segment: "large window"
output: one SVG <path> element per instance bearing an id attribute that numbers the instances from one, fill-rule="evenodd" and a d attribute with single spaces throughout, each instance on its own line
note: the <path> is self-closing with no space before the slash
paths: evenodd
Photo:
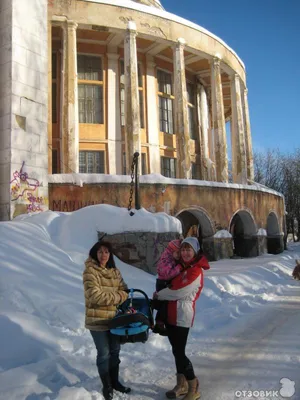
<path id="1" fill-rule="evenodd" d="M 79 172 L 82 173 L 104 173 L 105 171 L 105 152 L 103 151 L 80 151 L 79 154 Z"/>
<path id="2" fill-rule="evenodd" d="M 121 117 L 121 126 L 125 126 L 125 85 L 124 64 L 124 60 L 120 60 L 120 95 Z M 141 66 L 138 62 L 138 84 L 139 98 L 140 120 L 140 128 L 144 128 L 145 127 L 144 118 L 144 95 L 143 80 L 143 76 Z"/>
<path id="3" fill-rule="evenodd" d="M 194 84 L 187 82 L 187 93 L 188 113 L 188 120 L 189 134 L 191 139 L 196 139 L 196 127 L 195 120 L 196 116 L 195 114 L 196 110 L 195 103 L 195 88 Z"/>
<path id="4" fill-rule="evenodd" d="M 158 91 L 159 101 L 159 109 L 160 131 L 171 134 L 175 133 L 174 132 L 173 123 L 173 103 L 174 95 L 173 97 L 172 77 L 171 73 L 166 72 L 161 70 L 157 70 Z"/>
<path id="5" fill-rule="evenodd" d="M 145 153 L 142 153 L 141 156 L 141 174 L 143 175 L 147 174 L 147 158 Z"/>
<path id="6" fill-rule="evenodd" d="M 200 179 L 199 169 L 200 167 L 199 165 L 195 163 L 191 163 L 191 177 L 192 179 L 196 179 L 196 180 Z"/>
<path id="7" fill-rule="evenodd" d="M 89 56 L 78 54 L 78 93 L 79 115 L 79 123 L 103 124 L 103 70 L 101 57 L 97 56 Z"/>
<path id="8" fill-rule="evenodd" d="M 167 157 L 161 157 L 161 174 L 167 177 L 174 178 L 176 178 L 176 159 Z"/>
<path id="9" fill-rule="evenodd" d="M 52 174 L 57 174 L 59 169 L 58 162 L 58 153 L 57 149 L 53 149 L 52 147 Z"/>
<path id="10" fill-rule="evenodd" d="M 52 123 L 57 123 L 57 54 L 58 53 L 54 52 L 52 54 Z"/>

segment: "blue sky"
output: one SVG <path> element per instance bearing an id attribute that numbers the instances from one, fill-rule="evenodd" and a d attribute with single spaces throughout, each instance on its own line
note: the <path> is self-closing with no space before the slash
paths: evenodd
<path id="1" fill-rule="evenodd" d="M 218 36 L 228 44 L 239 56 L 243 61 L 246 67 L 252 135 L 254 149 L 261 150 L 280 148 L 282 152 L 293 152 L 295 148 L 300 148 L 300 4 L 300 0 L 208 0 L 204 1 L 196 0 L 161 0 L 166 10 L 196 23 Z"/>

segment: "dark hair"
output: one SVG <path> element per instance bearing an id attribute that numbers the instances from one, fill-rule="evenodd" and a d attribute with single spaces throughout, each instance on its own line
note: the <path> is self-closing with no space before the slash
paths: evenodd
<path id="1" fill-rule="evenodd" d="M 106 266 L 108 268 L 116 268 L 116 267 L 113 256 L 113 251 L 111 243 L 110 243 L 106 241 L 99 241 L 94 244 L 94 245 L 90 250 L 89 255 L 91 258 L 99 264 L 99 261 L 97 257 L 97 253 L 101 246 L 102 247 L 106 247 L 108 250 L 110 254 L 109 259 Z"/>

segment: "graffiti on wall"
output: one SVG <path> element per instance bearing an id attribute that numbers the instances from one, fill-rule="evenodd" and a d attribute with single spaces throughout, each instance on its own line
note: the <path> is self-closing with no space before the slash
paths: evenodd
<path id="1" fill-rule="evenodd" d="M 31 177 L 24 171 L 25 161 L 23 161 L 22 165 L 19 171 L 15 171 L 13 174 L 13 178 L 10 182 L 11 190 L 10 189 L 11 199 L 12 202 L 20 202 L 26 205 L 26 212 L 32 212 L 43 211 L 44 200 L 42 196 L 38 196 L 38 189 L 42 186 L 40 182 L 36 179 Z"/>
<path id="2" fill-rule="evenodd" d="M 98 204 L 105 204 L 105 201 L 100 202 L 92 201 L 69 200 L 53 200 L 52 202 L 52 206 L 51 210 L 53 211 L 68 212 L 72 212 L 85 207 Z"/>

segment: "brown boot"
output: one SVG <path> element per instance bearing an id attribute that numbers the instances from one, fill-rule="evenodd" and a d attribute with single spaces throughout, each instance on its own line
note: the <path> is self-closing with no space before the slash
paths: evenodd
<path id="1" fill-rule="evenodd" d="M 173 389 L 166 392 L 166 397 L 170 399 L 175 399 L 183 395 L 188 393 L 188 382 L 183 374 L 177 374 L 177 383 L 175 387 Z"/>
<path id="2" fill-rule="evenodd" d="M 199 391 L 199 382 L 197 378 L 195 378 L 192 380 L 187 381 L 188 383 L 188 391 L 187 395 L 181 400 L 195 400 L 199 399 L 201 395 Z"/>

